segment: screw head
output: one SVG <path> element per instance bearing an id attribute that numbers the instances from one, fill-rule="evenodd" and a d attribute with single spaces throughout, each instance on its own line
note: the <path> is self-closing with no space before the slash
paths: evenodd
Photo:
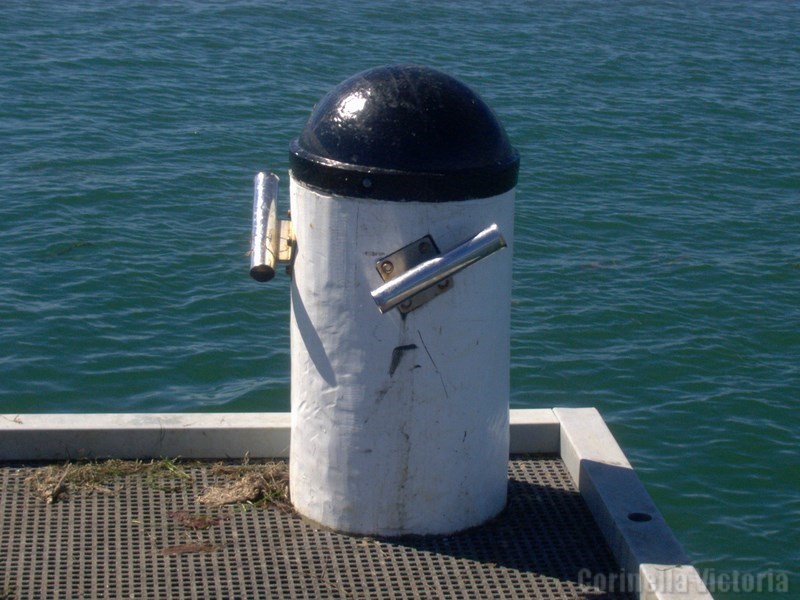
<path id="1" fill-rule="evenodd" d="M 428 242 L 424 241 L 419 243 L 418 247 L 418 251 L 422 254 L 427 254 L 430 250 L 430 245 Z"/>
<path id="2" fill-rule="evenodd" d="M 388 275 L 389 274 L 393 272 L 394 268 L 394 266 L 392 262 L 388 261 L 385 261 L 381 263 L 380 268 L 383 273 Z"/>

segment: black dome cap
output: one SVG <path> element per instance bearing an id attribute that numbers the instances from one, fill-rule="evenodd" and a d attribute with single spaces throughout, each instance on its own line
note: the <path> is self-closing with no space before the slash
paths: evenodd
<path id="1" fill-rule="evenodd" d="M 305 185 L 330 194 L 395 201 L 439 202 L 491 197 L 506 192 L 516 185 L 520 158 L 493 112 L 476 93 L 459 81 L 435 69 L 416 65 L 395 65 L 370 69 L 345 80 L 324 97 L 315 107 L 299 137 L 290 145 L 290 163 L 293 176 Z"/>

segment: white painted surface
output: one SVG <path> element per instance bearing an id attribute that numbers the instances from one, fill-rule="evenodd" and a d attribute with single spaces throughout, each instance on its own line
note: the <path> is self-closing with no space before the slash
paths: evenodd
<path id="1" fill-rule="evenodd" d="M 113 458 L 146 459 L 163 457 L 206 458 L 241 458 L 246 454 L 253 458 L 284 458 L 289 456 L 290 436 L 290 413 L 220 413 L 80 414 L 0 414 L 0 461 L 65 460 L 72 458 Z M 519 409 L 510 411 L 511 453 L 559 453 L 559 423 L 551 409 Z"/>
<path id="2" fill-rule="evenodd" d="M 139 459 L 164 457 L 205 458 L 241 458 L 247 454 L 253 457 L 288 457 L 290 441 L 290 415 L 285 413 L 165 413 L 161 414 L 30 414 L 0 415 L 0 460 L 58 460 L 88 458 L 107 458 Z"/>
<path id="3" fill-rule="evenodd" d="M 552 409 L 515 409 L 510 411 L 510 454 L 525 454 L 532 453 L 555 454 L 560 452 L 560 423 Z"/>
<path id="4" fill-rule="evenodd" d="M 297 247 L 292 290 L 291 358 L 292 370 L 292 407 L 291 492 L 295 508 L 309 519 L 343 532 L 386 535 L 447 533 L 476 525 L 496 515 L 505 506 L 509 431 L 509 334 L 514 191 L 491 199 L 441 203 L 392 202 L 325 196 L 310 190 L 291 179 L 291 210 Z M 455 275 L 453 288 L 403 318 L 397 310 L 381 315 L 369 293 L 383 282 L 375 267 L 375 261 L 429 234 L 444 253 L 493 223 L 497 223 L 510 246 Z"/>
<path id="5" fill-rule="evenodd" d="M 640 585 L 639 596 L 641 600 L 710 600 L 712 596 L 696 569 L 691 565 L 686 565 L 641 563 L 639 570 L 639 577 Z"/>

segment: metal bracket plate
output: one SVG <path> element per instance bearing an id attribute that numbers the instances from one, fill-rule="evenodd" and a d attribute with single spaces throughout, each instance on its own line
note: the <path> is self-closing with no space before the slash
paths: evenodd
<path id="1" fill-rule="evenodd" d="M 385 283 L 401 275 L 422 263 L 441 255 L 438 247 L 430 235 L 426 236 L 376 261 L 376 269 Z M 452 288 L 453 284 L 452 276 L 436 284 L 423 290 L 399 305 L 398 309 L 402 314 L 406 314 L 418 308 L 432 299 Z"/>

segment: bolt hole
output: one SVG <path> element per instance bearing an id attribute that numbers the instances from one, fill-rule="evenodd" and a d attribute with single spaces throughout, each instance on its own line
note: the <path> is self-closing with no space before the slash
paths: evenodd
<path id="1" fill-rule="evenodd" d="M 364 188 L 368 188 L 367 189 L 372 187 L 372 180 L 369 178 L 365 178 L 362 180 L 362 184 Z"/>
<path id="2" fill-rule="evenodd" d="M 652 520 L 652 515 L 647 513 L 639 512 L 632 512 L 627 515 L 628 519 L 634 522 L 647 522 Z"/>

